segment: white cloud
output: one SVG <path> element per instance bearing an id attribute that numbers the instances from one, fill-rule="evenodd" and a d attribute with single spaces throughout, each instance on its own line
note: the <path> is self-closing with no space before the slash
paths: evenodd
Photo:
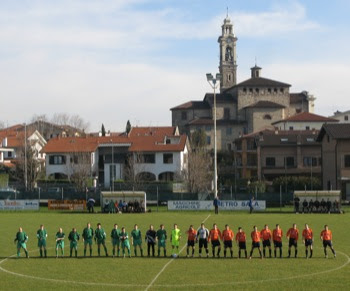
<path id="1" fill-rule="evenodd" d="M 286 63 L 284 64 L 272 64 L 265 67 L 263 73 L 264 77 L 275 79 L 286 82 L 292 85 L 291 92 L 300 92 L 305 90 L 316 97 L 315 106 L 315 113 L 327 116 L 331 115 L 334 111 L 338 110 L 342 111 L 350 109 L 350 99 L 348 95 L 347 85 L 350 68 L 350 63 Z"/>

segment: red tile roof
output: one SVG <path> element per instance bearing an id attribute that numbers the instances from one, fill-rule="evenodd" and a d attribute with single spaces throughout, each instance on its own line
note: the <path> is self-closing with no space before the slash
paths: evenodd
<path id="1" fill-rule="evenodd" d="M 60 153 L 83 152 L 95 152 L 99 146 L 111 144 L 118 144 L 122 146 L 125 145 L 130 152 L 145 152 L 182 151 L 184 150 L 187 138 L 186 135 L 175 135 L 176 131 L 176 127 L 134 127 L 128 136 L 92 137 L 77 137 L 55 138 L 51 139 L 44 148 L 42 152 L 49 153 Z M 177 140 L 178 143 L 166 144 L 166 137 Z"/>
<path id="2" fill-rule="evenodd" d="M 298 114 L 297 114 L 282 120 L 278 121 L 274 123 L 273 124 L 281 122 L 291 121 L 296 122 L 338 122 L 338 120 L 336 119 L 326 117 L 322 116 L 307 112 L 303 112 Z"/>

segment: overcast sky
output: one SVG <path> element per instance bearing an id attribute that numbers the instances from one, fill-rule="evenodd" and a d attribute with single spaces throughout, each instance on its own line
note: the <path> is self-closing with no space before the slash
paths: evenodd
<path id="1" fill-rule="evenodd" d="M 135 125 L 143 126 L 172 125 L 170 108 L 190 100 L 202 100 L 205 92 L 212 91 L 206 81 L 205 72 L 218 72 L 219 50 L 217 39 L 221 32 L 221 26 L 229 4 L 229 15 L 234 24 L 237 41 L 238 83 L 250 77 L 250 68 L 255 62 L 263 68 L 262 76 L 291 84 L 291 92 L 306 90 L 317 97 L 315 112 L 324 115 L 331 115 L 335 110 L 350 110 L 350 99 L 347 86 L 350 78 L 350 0 L 323 1 L 319 0 L 308 1 L 230 0 L 95 0 L 26 0 L 10 1 L 0 0 L 0 121 L 10 124 L 29 121 L 34 114 L 51 116 L 55 113 L 65 112 L 80 115 L 90 123 L 90 130 L 99 130 L 103 122 L 107 130 L 122 131 L 128 119 Z"/>

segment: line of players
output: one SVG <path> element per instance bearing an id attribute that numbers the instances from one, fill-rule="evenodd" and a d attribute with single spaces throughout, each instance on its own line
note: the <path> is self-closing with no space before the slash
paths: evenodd
<path id="1" fill-rule="evenodd" d="M 246 243 L 247 239 L 245 233 L 240 226 L 236 235 L 234 233 L 227 224 L 222 232 L 218 229 L 217 224 L 213 223 L 213 228 L 209 231 L 203 223 L 197 231 L 192 224 L 186 232 L 187 238 L 187 256 L 194 256 L 196 243 L 199 243 L 199 257 L 202 257 L 202 249 L 204 248 L 207 257 L 209 257 L 209 251 L 208 244 L 211 243 L 212 249 L 212 257 L 220 257 L 221 249 L 221 240 L 224 245 L 224 258 L 227 254 L 227 249 L 229 249 L 231 258 L 233 258 L 233 241 L 236 241 L 238 248 L 238 258 L 241 258 L 241 253 L 243 250 L 246 258 L 251 259 L 254 251 L 257 247 L 261 259 L 266 257 L 266 248 L 268 249 L 270 259 L 272 256 L 272 249 L 271 247 L 272 241 L 274 246 L 274 257 L 277 258 L 277 249 L 279 249 L 279 257 L 282 258 L 282 248 L 283 232 L 278 223 L 272 232 L 266 224 L 260 232 L 255 225 L 251 233 L 252 245 L 249 257 L 248 257 Z M 95 230 L 93 230 L 89 222 L 82 232 L 82 239 L 84 243 L 84 257 L 86 257 L 88 246 L 90 258 L 92 254 L 93 239 L 97 245 L 98 256 L 101 256 L 101 245 L 104 249 L 105 255 L 108 256 L 106 241 L 106 233 L 99 222 Z M 158 245 L 158 258 L 163 248 L 164 257 L 166 257 L 166 244 L 168 237 L 163 223 L 156 232 L 151 224 L 146 233 L 144 238 L 147 243 L 147 253 L 148 257 L 155 256 L 155 245 Z M 115 224 L 110 235 L 112 242 L 112 251 L 113 257 L 120 256 L 120 249 L 124 258 L 126 254 L 131 258 L 129 235 L 123 226 L 120 231 L 117 224 Z M 313 247 L 314 235 L 312 229 L 306 224 L 302 234 L 302 240 L 305 246 L 305 258 L 311 258 L 313 254 Z M 297 257 L 299 232 L 295 223 L 286 233 L 288 241 L 288 258 L 291 258 L 291 250 L 294 246 L 294 256 Z M 332 242 L 332 233 L 326 224 L 319 237 L 323 243 L 325 258 L 328 258 L 327 251 L 328 246 L 336 258 L 336 254 Z M 131 240 L 134 250 L 134 255 L 137 256 L 137 249 L 140 249 L 140 254 L 143 258 L 143 251 L 142 244 L 143 238 L 137 224 L 131 232 Z M 20 250 L 23 248 L 27 258 L 29 258 L 26 244 L 29 238 L 20 226 L 14 241 L 17 245 L 17 257 L 20 257 Z M 179 255 L 179 247 L 182 234 L 176 223 L 170 235 L 170 237 L 173 257 Z M 40 257 L 47 257 L 46 243 L 48 235 L 43 224 L 37 232 L 38 245 Z M 72 257 L 74 249 L 75 257 L 78 257 L 78 243 L 80 239 L 80 235 L 74 227 L 67 237 L 70 242 L 70 257 Z M 64 255 L 64 245 L 65 235 L 61 227 L 55 235 L 56 247 L 56 259 L 60 248 L 62 258 Z M 263 249 L 261 249 L 261 240 Z"/>

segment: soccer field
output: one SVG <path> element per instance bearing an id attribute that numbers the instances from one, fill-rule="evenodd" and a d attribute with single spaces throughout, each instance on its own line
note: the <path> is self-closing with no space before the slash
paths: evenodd
<path id="1" fill-rule="evenodd" d="M 221 213 L 217 215 L 207 212 L 165 212 L 141 214 L 85 214 L 50 212 L 42 211 L 37 213 L 11 212 L 0 213 L 0 290 L 24 289 L 43 290 L 55 289 L 59 290 L 68 289 L 83 290 L 96 289 L 112 289 L 155 290 L 176 289 L 187 290 L 197 288 L 202 290 L 257 289 L 283 289 L 324 289 L 328 288 L 348 290 L 350 283 L 350 231 L 349 214 L 302 214 L 280 213 L 257 213 L 250 215 L 246 213 Z M 112 249 L 109 236 L 114 223 L 118 223 L 119 227 L 125 226 L 129 234 L 136 222 L 144 235 L 150 224 L 154 224 L 156 231 L 161 223 L 165 224 L 169 236 L 173 223 L 177 223 L 183 235 L 191 223 L 197 228 L 203 220 L 209 230 L 215 221 L 221 230 L 227 222 L 236 234 L 238 226 L 242 226 L 247 235 L 247 247 L 249 253 L 251 244 L 250 235 L 253 225 L 257 225 L 260 231 L 266 222 L 272 230 L 277 222 L 285 232 L 295 222 L 301 232 L 306 222 L 313 229 L 315 237 L 313 258 L 306 260 L 303 245 L 299 237 L 299 254 L 297 259 L 259 259 L 257 249 L 252 260 L 237 259 L 237 247 L 234 245 L 234 259 L 226 259 L 198 258 L 198 249 L 195 253 L 195 258 L 185 258 L 186 252 L 184 246 L 187 240 L 184 234 L 181 243 L 182 252 L 179 258 L 114 258 L 110 257 L 76 258 L 55 259 L 55 237 L 58 227 L 62 227 L 66 235 L 65 255 L 69 256 L 68 234 L 73 227 L 77 227 L 79 234 L 89 221 L 95 229 L 97 222 L 101 223 L 107 234 L 107 246 L 110 255 Z M 25 260 L 23 252 L 20 259 L 15 259 L 16 247 L 13 241 L 19 225 L 29 234 L 28 249 L 31 257 Z M 338 256 L 334 259 L 329 249 L 329 258 L 325 259 L 319 235 L 325 223 L 333 231 L 333 243 Z M 37 246 L 36 231 L 43 222 L 48 233 L 48 259 L 38 258 L 39 252 Z M 288 242 L 284 237 L 283 244 L 283 256 L 287 255 Z M 83 243 L 79 241 L 78 256 L 83 255 Z M 97 255 L 97 246 L 93 244 L 93 256 Z M 168 240 L 167 248 L 170 255 L 170 244 Z M 144 254 L 147 244 L 143 243 Z"/>

